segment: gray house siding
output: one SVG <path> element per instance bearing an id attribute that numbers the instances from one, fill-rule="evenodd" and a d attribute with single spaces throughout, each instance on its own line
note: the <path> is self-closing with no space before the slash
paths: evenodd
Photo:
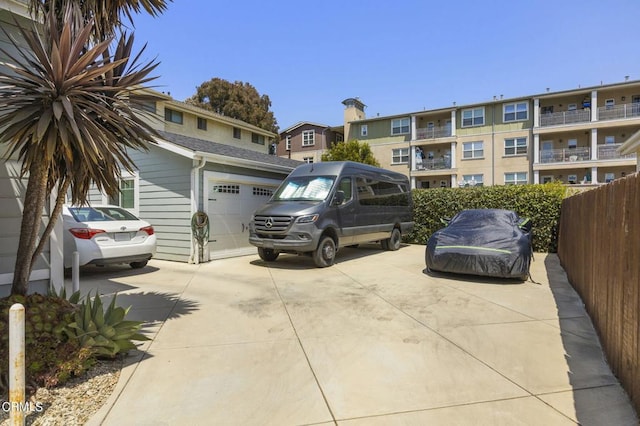
<path id="1" fill-rule="evenodd" d="M 149 222 L 154 227 L 158 243 L 155 259 L 179 261 L 185 262 L 189 260 L 191 243 L 190 223 L 191 215 L 191 173 L 192 161 L 188 159 L 156 147 L 151 147 L 149 153 L 139 152 L 134 152 L 130 154 L 139 171 L 139 214 L 140 218 Z"/>

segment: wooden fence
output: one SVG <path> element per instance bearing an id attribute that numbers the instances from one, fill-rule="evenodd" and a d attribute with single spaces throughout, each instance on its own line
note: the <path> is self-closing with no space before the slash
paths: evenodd
<path id="1" fill-rule="evenodd" d="M 563 200 L 559 231 L 558 255 L 571 283 L 581 297 L 598 333 L 610 366 L 629 395 L 636 410 L 640 414 L 640 189 L 640 174 L 637 173 L 593 190 L 580 193 Z"/>

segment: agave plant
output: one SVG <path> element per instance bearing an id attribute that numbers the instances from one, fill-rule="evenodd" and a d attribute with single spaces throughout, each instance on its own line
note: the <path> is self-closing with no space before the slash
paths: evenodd
<path id="1" fill-rule="evenodd" d="M 109 53 L 112 37 L 97 43 L 92 42 L 93 18 L 86 23 L 73 19 L 81 2 L 67 2 L 66 17 L 61 25 L 53 7 L 48 9 L 42 37 L 35 25 L 29 30 L 17 24 L 28 49 L 10 37 L 17 53 L 0 50 L 9 60 L 0 64 L 0 129 L 0 142 L 8 145 L 8 156 L 15 155 L 22 164 L 21 175 L 28 177 L 12 290 L 12 294 L 26 294 L 30 272 L 33 264 L 43 249 L 62 207 L 66 192 L 70 190 L 73 203 L 85 203 L 91 184 L 109 195 L 117 194 L 121 170 L 133 171 L 134 166 L 128 154 L 128 149 L 145 150 L 158 134 L 141 117 L 142 112 L 130 102 L 131 95 L 139 91 L 154 78 L 148 75 L 159 65 L 155 61 L 140 65 L 140 54 L 132 56 L 133 37 L 123 33 L 117 42 L 114 54 Z M 41 216 L 47 197 L 57 187 L 58 196 L 46 228 L 40 236 Z"/>
<path id="2" fill-rule="evenodd" d="M 78 339 L 82 347 L 86 347 L 92 350 L 97 356 L 112 358 L 119 354 L 123 354 L 136 347 L 133 341 L 145 341 L 150 339 L 139 332 L 142 321 L 127 321 L 125 318 L 130 308 L 124 308 L 116 306 L 116 296 L 113 297 L 106 311 L 98 294 L 93 299 L 88 295 L 75 314 L 75 321 L 68 325 L 64 332 L 70 337 Z"/>

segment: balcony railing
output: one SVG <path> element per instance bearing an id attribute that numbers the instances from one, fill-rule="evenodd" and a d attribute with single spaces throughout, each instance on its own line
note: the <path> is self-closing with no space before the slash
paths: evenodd
<path id="1" fill-rule="evenodd" d="M 451 169 L 451 158 L 440 158 L 438 159 L 430 159 L 416 160 L 416 170 L 434 170 Z"/>
<path id="2" fill-rule="evenodd" d="M 597 156 L 598 154 L 598 159 L 602 160 L 615 159 L 619 159 L 636 158 L 636 153 L 628 154 L 624 155 L 619 152 L 618 149 L 622 144 L 605 144 L 603 145 L 598 145 Z"/>
<path id="3" fill-rule="evenodd" d="M 640 103 L 631 103 L 627 104 L 601 107 L 598 108 L 598 120 L 610 120 L 630 118 L 636 117 L 640 117 Z"/>
<path id="4" fill-rule="evenodd" d="M 574 148 L 551 150 L 542 150 L 540 153 L 540 163 L 553 163 L 574 162 L 590 160 L 590 148 L 582 147 L 578 148 Z"/>
<path id="5" fill-rule="evenodd" d="M 420 128 L 416 129 L 416 140 L 429 139 L 433 139 L 447 137 L 452 136 L 452 131 L 450 126 L 438 126 L 440 127 Z"/>
<path id="6" fill-rule="evenodd" d="M 591 121 L 591 110 L 589 109 L 566 111 L 554 113 L 546 113 L 540 115 L 540 127 L 550 126 L 571 124 L 587 122 Z"/>

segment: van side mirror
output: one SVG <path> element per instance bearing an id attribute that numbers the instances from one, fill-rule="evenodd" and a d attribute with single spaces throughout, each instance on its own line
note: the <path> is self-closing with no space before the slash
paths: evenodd
<path id="1" fill-rule="evenodd" d="M 337 190 L 333 198 L 332 205 L 341 205 L 345 200 L 345 195 L 344 191 L 340 190 Z"/>

